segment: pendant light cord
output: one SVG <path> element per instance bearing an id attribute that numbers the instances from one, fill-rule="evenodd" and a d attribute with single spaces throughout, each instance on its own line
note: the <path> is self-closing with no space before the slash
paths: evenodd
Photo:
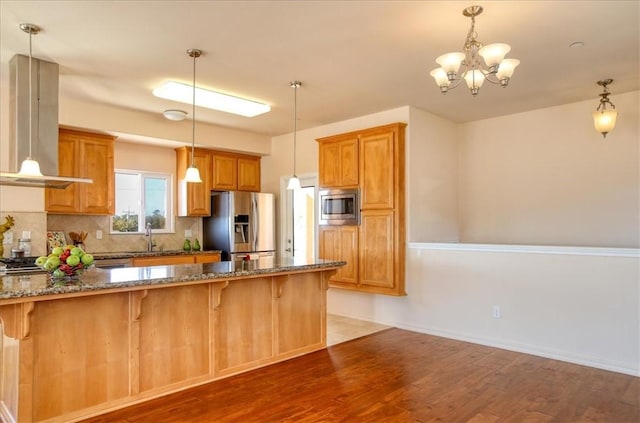
<path id="1" fill-rule="evenodd" d="M 29 158 L 32 159 L 32 98 L 32 40 L 32 32 L 33 31 L 29 30 L 29 133 Z"/>
<path id="2" fill-rule="evenodd" d="M 195 136 L 195 114 L 196 80 L 196 59 L 199 55 L 194 52 L 193 57 L 193 83 L 192 106 L 192 140 L 191 163 L 191 167 L 194 167 L 194 158 Z"/>
<path id="3" fill-rule="evenodd" d="M 294 81 L 293 87 L 294 85 L 294 140 L 293 153 L 294 157 L 293 170 L 293 176 L 296 177 L 296 148 L 297 142 L 296 138 L 297 128 L 297 93 L 298 83 Z"/>

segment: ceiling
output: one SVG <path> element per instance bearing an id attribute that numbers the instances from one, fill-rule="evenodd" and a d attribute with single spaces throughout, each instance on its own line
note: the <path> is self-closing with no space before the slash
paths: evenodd
<path id="1" fill-rule="evenodd" d="M 595 81 L 613 77 L 611 98 L 615 104 L 615 94 L 639 89 L 639 1 L 187 1 L 0 1 L 0 59 L 4 73 L 13 54 L 28 54 L 28 36 L 18 28 L 25 21 L 42 27 L 42 32 L 33 37 L 33 57 L 60 63 L 60 96 L 160 114 L 165 109 L 180 108 L 191 113 L 191 106 L 153 97 L 150 90 L 169 79 L 192 84 L 193 62 L 185 50 L 196 47 L 204 52 L 197 62 L 197 85 L 268 103 L 273 111 L 257 117 L 247 118 L 198 108 L 196 120 L 268 135 L 288 134 L 293 128 L 293 90 L 288 83 L 296 78 L 304 83 L 298 91 L 298 130 L 408 105 L 414 106 L 455 122 L 464 122 L 590 99 L 595 109 L 600 90 Z M 485 7 L 475 24 L 479 42 L 507 42 L 513 47 L 508 56 L 521 60 L 508 89 L 485 83 L 478 96 L 473 98 L 464 84 L 442 96 L 429 73 L 436 66 L 434 59 L 443 53 L 460 50 L 471 21 L 460 12 L 474 3 Z M 568 46 L 578 40 L 585 44 L 580 49 Z"/>

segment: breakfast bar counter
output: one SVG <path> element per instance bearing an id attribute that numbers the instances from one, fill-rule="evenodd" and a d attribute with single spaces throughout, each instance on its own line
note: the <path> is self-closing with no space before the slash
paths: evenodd
<path id="1" fill-rule="evenodd" d="M 109 269 L 90 269 L 81 274 L 79 280 L 63 284 L 52 283 L 47 274 L 0 276 L 0 318 L 2 322 L 0 396 L 0 417 L 6 422 L 76 421 L 145 400 L 181 390 L 321 349 L 326 347 L 326 293 L 329 279 L 344 262 L 320 260 L 312 261 L 290 260 L 273 266 L 261 267 L 252 261 L 235 264 L 231 262 Z"/>

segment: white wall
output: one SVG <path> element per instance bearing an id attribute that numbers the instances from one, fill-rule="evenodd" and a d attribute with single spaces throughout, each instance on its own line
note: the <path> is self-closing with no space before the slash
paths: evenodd
<path id="1" fill-rule="evenodd" d="M 614 95 L 613 100 L 619 113 L 616 128 L 604 138 L 594 130 L 591 115 L 597 103 L 596 99 L 464 124 L 460 131 L 459 196 L 461 242 L 622 247 L 640 247 L 639 175 L 640 141 L 639 109 L 640 91 Z"/>

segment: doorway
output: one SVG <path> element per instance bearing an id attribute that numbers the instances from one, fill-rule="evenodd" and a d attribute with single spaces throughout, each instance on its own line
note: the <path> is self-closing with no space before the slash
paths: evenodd
<path id="1" fill-rule="evenodd" d="M 283 228 L 281 242 L 281 256 L 286 257 L 302 258 L 312 260 L 317 257 L 317 215 L 316 211 L 317 191 L 317 174 L 300 176 L 301 190 L 286 190 L 285 186 L 288 178 L 284 178 L 281 182 L 281 191 L 282 205 L 281 224 Z"/>

